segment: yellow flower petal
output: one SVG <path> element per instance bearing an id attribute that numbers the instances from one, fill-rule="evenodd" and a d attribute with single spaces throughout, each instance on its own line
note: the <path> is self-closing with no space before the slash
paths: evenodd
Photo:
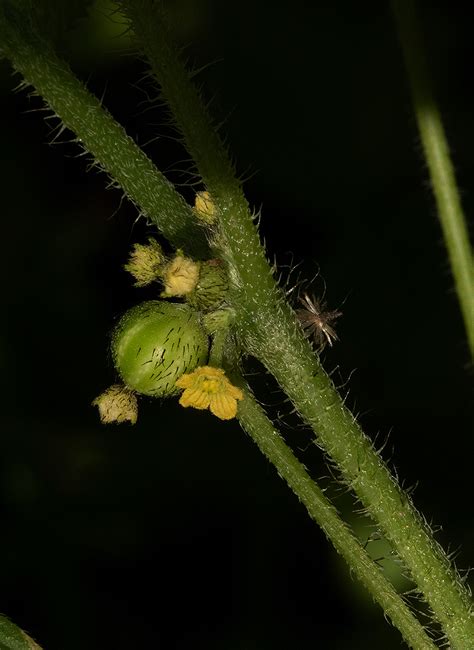
<path id="1" fill-rule="evenodd" d="M 236 399 L 232 397 L 227 394 L 223 393 L 224 394 L 214 395 L 210 402 L 210 409 L 213 414 L 219 418 L 223 420 L 227 420 L 232 419 L 236 416 L 237 412 L 237 403 Z"/>
<path id="2" fill-rule="evenodd" d="M 210 366 L 201 366 L 195 370 L 193 374 L 208 379 L 221 377 L 225 375 L 224 369 Z"/>
<path id="3" fill-rule="evenodd" d="M 176 380 L 175 384 L 177 387 L 185 389 L 193 385 L 194 381 L 193 376 L 194 372 L 190 374 L 184 374 L 179 378 Z"/>
<path id="4" fill-rule="evenodd" d="M 179 401 L 180 404 L 185 407 L 191 406 L 197 409 L 203 410 L 209 407 L 210 401 L 210 396 L 203 391 L 195 389 L 189 388 L 184 391 L 184 392 Z"/>

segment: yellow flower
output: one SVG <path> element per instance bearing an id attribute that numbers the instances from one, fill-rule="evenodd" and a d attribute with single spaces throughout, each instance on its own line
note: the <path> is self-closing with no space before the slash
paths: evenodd
<path id="1" fill-rule="evenodd" d="M 237 400 L 243 400 L 243 394 L 240 389 L 232 385 L 221 368 L 216 368 L 209 366 L 201 366 L 191 373 L 182 375 L 176 382 L 176 386 L 185 389 L 179 401 L 182 406 L 187 407 L 191 406 L 198 409 L 209 409 L 214 415 L 223 420 L 228 420 L 234 418 L 237 412 Z"/>
<path id="2" fill-rule="evenodd" d="M 217 209 L 215 205 L 209 192 L 205 191 L 199 191 L 196 195 L 194 208 L 195 212 L 199 219 L 200 219 L 206 223 L 211 224 L 215 222 L 217 217 Z"/>
<path id="3" fill-rule="evenodd" d="M 189 258 L 184 257 L 179 251 L 176 256 L 166 267 L 163 273 L 163 281 L 165 289 L 162 293 L 162 297 L 184 296 L 194 290 L 198 282 L 199 277 L 200 265 L 196 262 Z"/>

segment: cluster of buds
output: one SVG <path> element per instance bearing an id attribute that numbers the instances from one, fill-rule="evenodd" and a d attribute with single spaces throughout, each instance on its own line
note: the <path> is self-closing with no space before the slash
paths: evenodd
<path id="1" fill-rule="evenodd" d="M 194 309 L 205 312 L 217 308 L 224 302 L 228 288 L 227 274 L 221 260 L 215 259 L 204 261 L 196 261 L 188 257 L 179 249 L 171 259 L 165 256 L 159 244 L 154 240 L 150 239 L 148 245 L 135 244 L 129 259 L 124 268 L 134 276 L 136 286 L 145 286 L 155 281 L 160 281 L 164 287 L 161 293 L 161 298 L 184 298 Z"/>
<path id="2" fill-rule="evenodd" d="M 142 287 L 158 281 L 163 287 L 160 298 L 180 298 L 186 302 L 171 302 L 167 300 L 153 300 L 138 305 L 127 312 L 121 319 L 113 332 L 111 348 L 114 364 L 122 383 L 113 385 L 92 402 L 97 405 L 102 423 L 137 422 L 137 394 L 155 397 L 167 397 L 183 391 L 180 401 L 181 406 L 208 409 L 220 419 L 227 420 L 236 416 L 238 400 L 244 399 L 242 392 L 229 381 L 222 369 L 206 365 L 209 351 L 209 337 L 229 325 L 231 311 L 226 305 L 226 295 L 229 288 L 227 274 L 221 259 L 197 261 L 186 256 L 182 250 L 177 250 L 173 257 L 167 256 L 157 241 L 150 237 L 147 244 L 135 244 L 124 268 L 134 277 L 135 286 Z M 209 226 L 217 220 L 217 210 L 208 192 L 199 192 L 196 197 L 194 211 L 199 220 Z"/>

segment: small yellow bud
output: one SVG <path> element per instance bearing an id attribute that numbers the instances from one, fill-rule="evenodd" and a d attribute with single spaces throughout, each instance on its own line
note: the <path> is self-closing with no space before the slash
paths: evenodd
<path id="1" fill-rule="evenodd" d="M 134 425 L 137 421 L 138 409 L 137 398 L 131 390 L 124 386 L 119 384 L 115 384 L 110 387 L 95 399 L 91 404 L 98 407 L 101 422 L 105 424 L 114 423 L 121 423 L 127 421 Z"/>
<path id="2" fill-rule="evenodd" d="M 201 191 L 196 194 L 194 210 L 199 219 L 203 221 L 208 224 L 212 224 L 216 221 L 217 217 L 217 209 L 213 200 L 209 192 L 205 191 Z"/>
<path id="3" fill-rule="evenodd" d="M 162 273 L 163 283 L 165 288 L 160 297 L 165 297 L 184 296 L 193 291 L 197 284 L 199 278 L 200 264 L 189 258 L 184 257 L 182 253 L 178 251 L 176 256 L 165 268 Z"/>
<path id="4" fill-rule="evenodd" d="M 149 284 L 160 277 L 166 258 L 158 242 L 150 237 L 148 245 L 135 244 L 129 258 L 128 263 L 123 267 L 132 274 L 136 281 L 134 286 L 145 286 Z"/>

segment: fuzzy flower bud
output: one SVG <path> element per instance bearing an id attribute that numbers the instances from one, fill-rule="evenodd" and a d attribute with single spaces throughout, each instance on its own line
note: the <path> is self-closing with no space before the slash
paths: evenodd
<path id="1" fill-rule="evenodd" d="M 127 421 L 134 425 L 137 421 L 138 409 L 137 398 L 133 392 L 125 386 L 118 384 L 114 384 L 95 399 L 91 404 L 98 407 L 101 422 L 105 424 L 114 423 L 121 423 Z"/>
<path id="2" fill-rule="evenodd" d="M 192 307 L 201 311 L 208 311 L 218 308 L 225 300 L 229 288 L 229 284 L 226 269 L 220 259 L 212 259 L 201 263 L 199 277 L 194 289 L 186 295 L 186 300 Z"/>
<path id="3" fill-rule="evenodd" d="M 141 287 L 149 284 L 160 277 L 161 275 L 166 258 L 159 243 L 151 237 L 147 245 L 135 244 L 129 258 L 128 263 L 123 267 L 132 274 L 136 281 L 135 286 Z"/>
<path id="4" fill-rule="evenodd" d="M 164 290 L 160 297 L 167 297 L 184 296 L 193 291 L 197 284 L 199 278 L 200 264 L 184 256 L 182 252 L 178 251 L 174 259 L 169 262 L 162 272 L 162 278 L 164 286 Z"/>
<path id="5" fill-rule="evenodd" d="M 202 316 L 202 322 L 205 330 L 210 336 L 221 330 L 228 328 L 231 322 L 233 321 L 235 314 L 233 310 L 229 308 L 222 308 L 207 313 Z"/>
<path id="6" fill-rule="evenodd" d="M 200 220 L 208 224 L 212 224 L 216 221 L 217 217 L 217 209 L 215 205 L 209 192 L 205 191 L 201 191 L 196 194 L 195 203 L 194 209 L 197 216 Z"/>

